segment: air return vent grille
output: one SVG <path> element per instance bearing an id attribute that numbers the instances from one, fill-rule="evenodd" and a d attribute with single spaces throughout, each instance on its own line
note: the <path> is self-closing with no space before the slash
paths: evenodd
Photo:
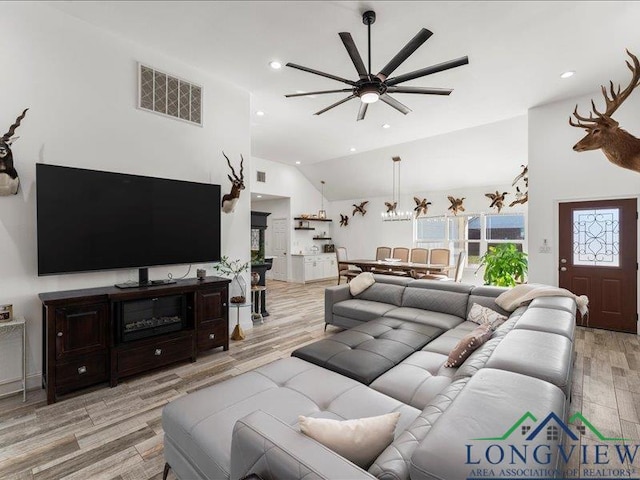
<path id="1" fill-rule="evenodd" d="M 139 64 L 139 89 L 138 108 L 202 126 L 202 87 L 144 65 Z"/>
<path id="2" fill-rule="evenodd" d="M 258 171 L 257 172 L 257 182 L 260 182 L 265 183 L 266 181 L 266 172 Z"/>

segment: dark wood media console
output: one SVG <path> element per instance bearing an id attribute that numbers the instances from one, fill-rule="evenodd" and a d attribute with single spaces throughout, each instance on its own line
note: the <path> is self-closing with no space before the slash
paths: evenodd
<path id="1" fill-rule="evenodd" d="M 44 293 L 39 294 L 43 307 L 43 387 L 47 392 L 47 403 L 54 403 L 59 396 L 92 385 L 107 382 L 113 387 L 122 378 L 180 361 L 188 360 L 195 362 L 199 352 L 218 347 L 229 348 L 228 316 L 228 278 L 208 277 L 203 280 L 191 279 L 181 280 L 173 284 L 143 287 L 124 290 L 113 287 L 107 287 Z"/>

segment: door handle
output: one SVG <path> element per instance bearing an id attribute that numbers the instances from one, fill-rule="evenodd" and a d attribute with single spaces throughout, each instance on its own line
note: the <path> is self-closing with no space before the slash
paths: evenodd
<path id="1" fill-rule="evenodd" d="M 563 266 L 560 268 L 560 271 L 564 272 L 567 271 L 567 268 Z"/>
<path id="2" fill-rule="evenodd" d="M 563 257 L 560 261 L 561 263 L 566 264 L 567 262 L 568 261 L 564 258 Z"/>

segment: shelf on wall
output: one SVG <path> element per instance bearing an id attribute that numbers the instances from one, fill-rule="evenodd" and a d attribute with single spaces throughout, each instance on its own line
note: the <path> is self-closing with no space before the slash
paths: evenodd
<path id="1" fill-rule="evenodd" d="M 313 227 L 294 227 L 294 230 L 315 230 L 315 228 Z"/>
<path id="2" fill-rule="evenodd" d="M 310 218 L 294 217 L 294 220 L 311 221 L 328 222 L 332 222 L 332 219 L 326 219 L 314 218 Z"/>
<path id="3" fill-rule="evenodd" d="M 313 240 L 331 240 L 331 237 L 313 237 Z"/>

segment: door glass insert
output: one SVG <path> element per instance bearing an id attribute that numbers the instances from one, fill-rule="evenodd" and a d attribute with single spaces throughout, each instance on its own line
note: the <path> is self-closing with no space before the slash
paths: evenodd
<path id="1" fill-rule="evenodd" d="M 616 208 L 603 209 L 573 210 L 573 265 L 608 267 L 620 267 L 619 255 L 620 209 Z"/>

